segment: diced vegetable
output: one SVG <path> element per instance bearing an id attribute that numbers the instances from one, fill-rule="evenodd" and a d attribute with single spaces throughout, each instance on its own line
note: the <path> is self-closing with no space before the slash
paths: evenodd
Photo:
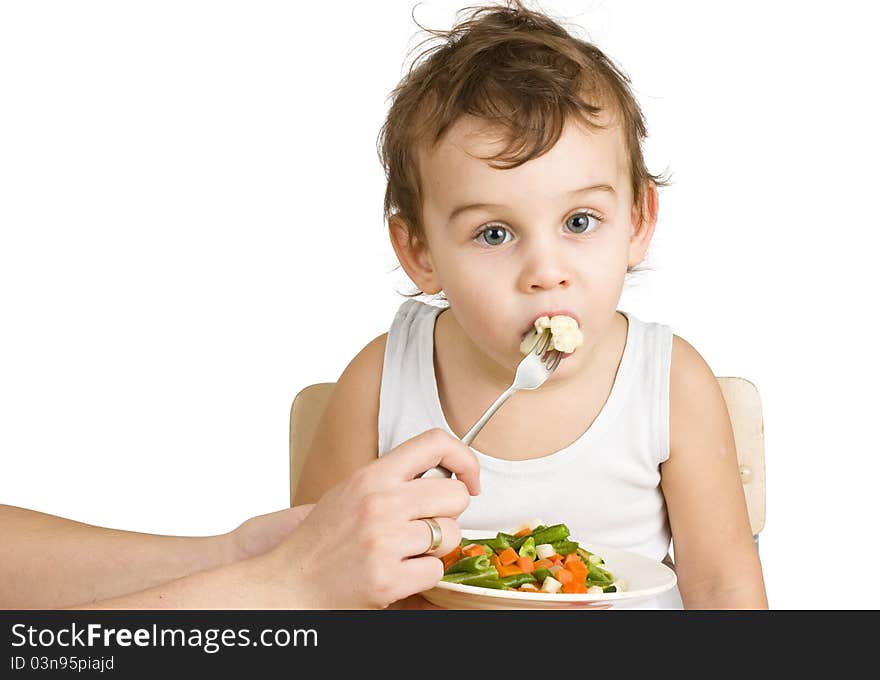
<path id="1" fill-rule="evenodd" d="M 535 569 L 535 564 L 534 560 L 530 557 L 525 556 L 519 558 L 516 563 L 521 570 L 526 573 L 532 573 Z"/>
<path id="2" fill-rule="evenodd" d="M 519 548 L 518 553 L 521 556 L 527 556 L 534 559 L 536 556 L 536 550 L 534 541 L 533 537 L 529 536 Z"/>
<path id="3" fill-rule="evenodd" d="M 469 545 L 462 549 L 462 555 L 469 557 L 477 555 L 486 555 L 486 548 L 481 544 L 475 543 Z"/>
<path id="4" fill-rule="evenodd" d="M 509 589 L 500 579 L 494 578 L 485 578 L 481 579 L 476 579 L 465 584 L 471 586 L 505 590 Z"/>
<path id="5" fill-rule="evenodd" d="M 570 582 L 563 585 L 562 590 L 563 594 L 583 594 L 587 593 L 587 589 L 586 585 L 582 581 L 574 580 Z"/>
<path id="6" fill-rule="evenodd" d="M 562 584 L 557 580 L 551 576 L 547 576 L 544 580 L 541 587 L 541 591 L 551 593 L 556 593 L 562 588 Z"/>
<path id="7" fill-rule="evenodd" d="M 516 551 L 512 548 L 507 548 L 498 555 L 499 560 L 502 565 L 506 566 L 514 563 L 519 557 Z"/>
<path id="8" fill-rule="evenodd" d="M 443 556 L 442 560 L 444 568 L 444 572 L 446 572 L 450 566 L 458 561 L 461 557 L 461 547 L 458 546 L 449 553 Z"/>
<path id="9" fill-rule="evenodd" d="M 527 583 L 532 584 L 536 582 L 536 579 L 530 574 L 519 573 L 521 574 L 511 575 L 500 579 L 505 586 L 512 588 L 517 588 Z"/>
<path id="10" fill-rule="evenodd" d="M 509 576 L 524 573 L 522 569 L 515 564 L 509 565 L 503 565 L 497 568 L 498 573 L 499 577 L 503 578 Z"/>
<path id="11" fill-rule="evenodd" d="M 536 545 L 544 543 L 553 543 L 565 540 L 570 535 L 567 527 L 563 524 L 559 524 L 550 526 L 532 534 Z"/>
<path id="12" fill-rule="evenodd" d="M 449 567 L 446 571 L 447 573 L 470 572 L 472 573 L 485 571 L 491 567 L 489 559 L 486 555 L 482 554 L 463 558 Z"/>
<path id="13" fill-rule="evenodd" d="M 473 581 L 482 579 L 493 578 L 497 579 L 499 575 L 496 569 L 490 567 L 489 569 L 483 572 L 459 572 L 451 574 L 447 574 L 443 576 L 442 580 L 446 582 L 468 584 Z"/>
<path id="14" fill-rule="evenodd" d="M 550 557 L 556 552 L 552 545 L 547 543 L 543 543 L 536 546 L 536 556 L 541 559 L 545 559 Z"/>
<path id="15" fill-rule="evenodd" d="M 579 543 L 571 541 L 559 541 L 551 544 L 557 554 L 564 556 L 576 552 Z"/>
<path id="16" fill-rule="evenodd" d="M 554 578 L 564 585 L 571 583 L 575 581 L 575 575 L 571 572 L 563 568 L 559 568 L 554 574 Z"/>

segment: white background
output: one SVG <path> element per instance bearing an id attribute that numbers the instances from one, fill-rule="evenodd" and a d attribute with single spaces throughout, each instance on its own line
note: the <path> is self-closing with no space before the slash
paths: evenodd
<path id="1" fill-rule="evenodd" d="M 112 527 L 182 535 L 226 532 L 247 517 L 288 504 L 287 411 L 296 392 L 310 383 L 334 380 L 361 346 L 387 329 L 405 288 L 381 221 L 384 179 L 375 148 L 389 93 L 405 69 L 407 53 L 422 37 L 411 17 L 412 2 L 153 2 L 0 3 L 0 501 Z M 877 526 L 880 453 L 876 438 L 878 370 L 875 263 L 878 251 L 877 45 L 867 3 L 544 1 L 542 8 L 575 24 L 630 75 L 649 124 L 648 161 L 651 171 L 672 170 L 675 184 L 661 193 L 661 215 L 647 273 L 629 285 L 619 307 L 667 324 L 697 347 L 717 375 L 742 375 L 756 383 L 762 395 L 766 428 L 767 522 L 760 549 L 771 607 L 879 608 Z M 417 7 L 415 17 L 425 26 L 448 28 L 463 3 L 431 0 Z"/>

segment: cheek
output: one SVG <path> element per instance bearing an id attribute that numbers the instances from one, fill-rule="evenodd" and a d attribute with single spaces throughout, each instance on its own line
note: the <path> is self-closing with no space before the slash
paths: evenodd
<path id="1" fill-rule="evenodd" d="M 456 254 L 455 256 L 439 258 L 436 262 L 437 272 L 440 283 L 450 300 L 458 297 L 460 305 L 491 305 L 493 292 L 497 293 L 499 287 L 505 276 L 493 263 L 485 258 L 476 258 Z"/>
<path id="2" fill-rule="evenodd" d="M 492 276 L 487 274 L 485 269 L 475 268 L 473 270 L 463 271 L 457 276 L 451 276 L 444 290 L 446 296 L 460 326 L 477 344 L 487 351 L 505 347 L 515 340 L 518 344 L 515 326 L 522 321 L 510 307 L 513 301 L 511 295 L 503 293 Z"/>

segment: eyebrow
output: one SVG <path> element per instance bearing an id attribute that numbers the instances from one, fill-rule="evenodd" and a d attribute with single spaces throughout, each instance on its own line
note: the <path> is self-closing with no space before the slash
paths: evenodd
<path id="1" fill-rule="evenodd" d="M 446 221 L 450 222 L 454 220 L 462 214 L 469 211 L 481 209 L 494 208 L 499 208 L 504 207 L 500 204 L 486 203 L 471 203 L 454 208 L 450 213 Z M 590 192 L 600 191 L 608 193 L 614 196 L 616 193 L 615 189 L 610 184 L 597 184 L 573 190 L 565 193 L 568 196 L 573 196 L 579 194 Z"/>

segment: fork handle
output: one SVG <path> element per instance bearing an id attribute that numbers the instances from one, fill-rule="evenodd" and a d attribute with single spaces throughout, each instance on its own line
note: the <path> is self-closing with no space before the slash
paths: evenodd
<path id="1" fill-rule="evenodd" d="M 518 389 L 512 385 L 499 396 L 496 400 L 483 414 L 473 426 L 461 439 L 462 442 L 469 446 L 483 428 L 488 421 L 511 395 Z"/>
<path id="2" fill-rule="evenodd" d="M 462 442 L 469 446 L 483 428 L 488 421 L 502 405 L 517 389 L 513 385 L 498 397 L 498 398 L 483 414 L 477 422 L 461 439 Z M 423 478 L 430 477 L 451 477 L 452 473 L 443 466 L 437 466 L 428 470 L 420 476 Z"/>

